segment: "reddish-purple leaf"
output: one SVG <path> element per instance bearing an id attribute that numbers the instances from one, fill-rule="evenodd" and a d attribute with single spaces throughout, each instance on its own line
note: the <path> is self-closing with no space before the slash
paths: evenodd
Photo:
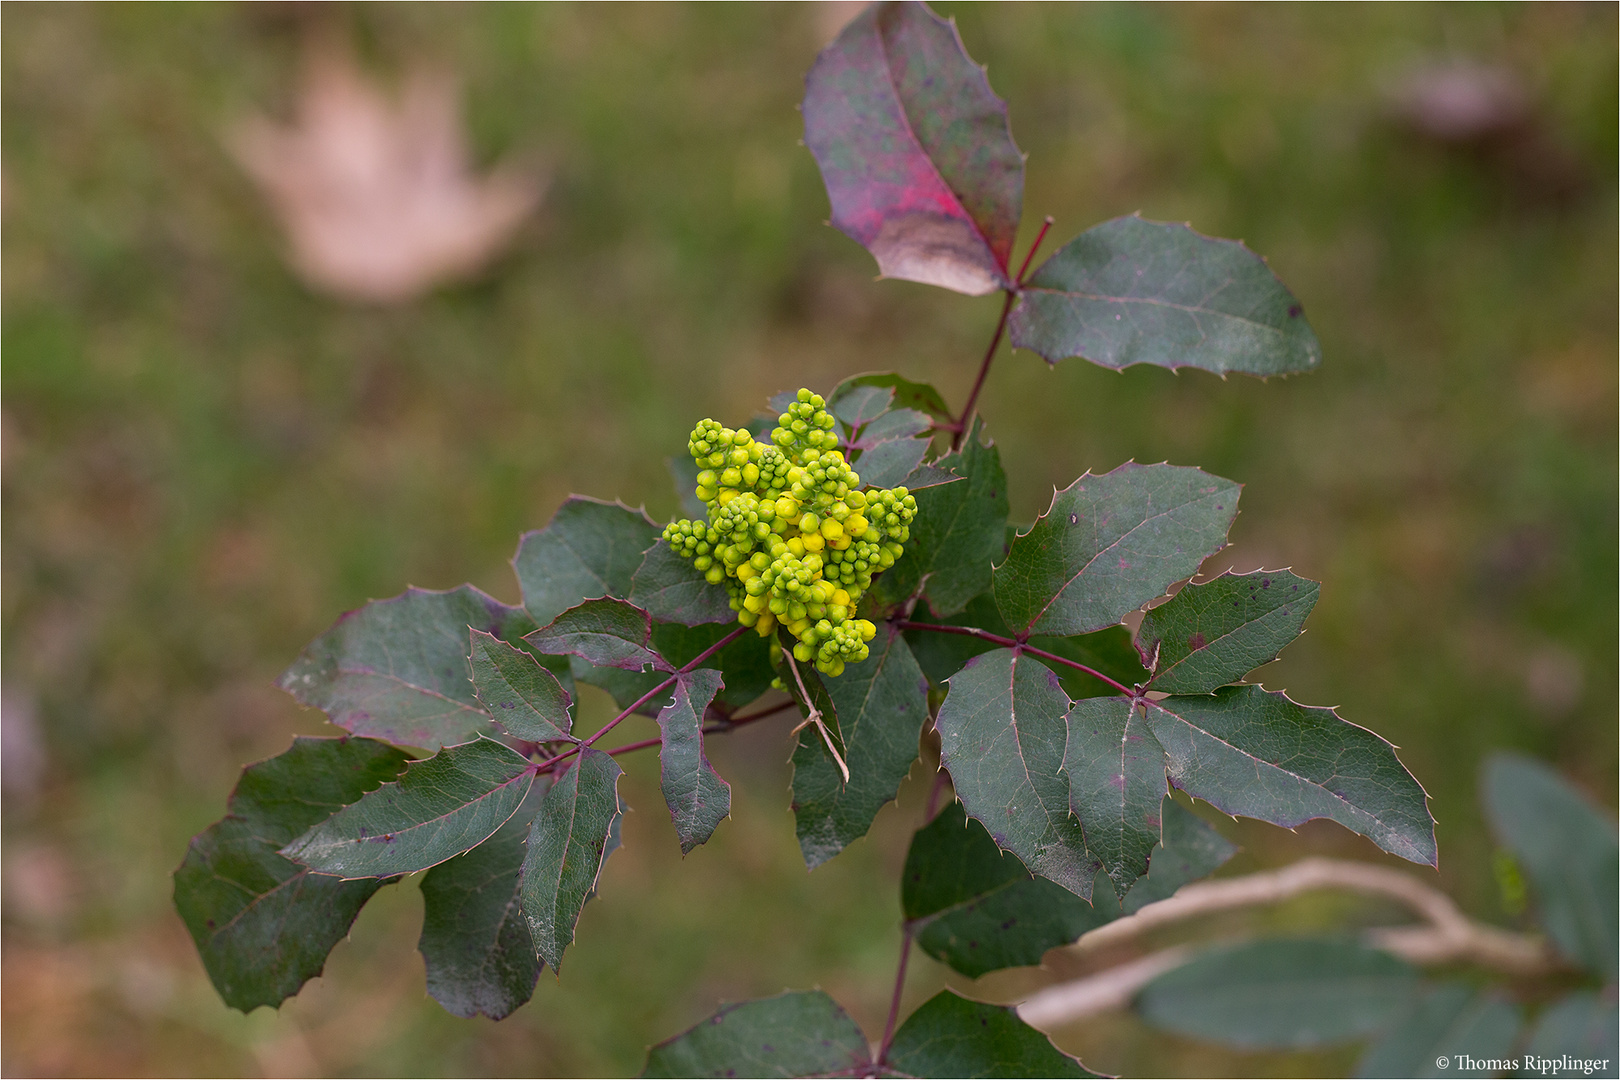
<path id="1" fill-rule="evenodd" d="M 923 3 L 874 3 L 823 50 L 805 81 L 805 141 L 818 162 L 831 200 L 833 225 L 869 249 L 884 276 L 936 285 L 971 295 L 982 295 L 1008 286 L 1008 262 L 1021 213 L 1024 176 L 1024 159 L 1011 138 L 1005 103 L 992 92 L 984 71 L 969 58 L 953 24 L 934 15 Z"/>

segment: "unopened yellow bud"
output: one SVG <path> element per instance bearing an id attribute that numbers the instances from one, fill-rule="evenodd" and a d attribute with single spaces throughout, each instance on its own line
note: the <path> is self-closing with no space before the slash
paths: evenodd
<path id="1" fill-rule="evenodd" d="M 808 552 L 819 552 L 823 550 L 825 545 L 825 541 L 822 535 L 818 532 L 805 535 L 802 541 L 804 549 Z"/>
<path id="2" fill-rule="evenodd" d="M 820 523 L 819 531 L 828 540 L 836 540 L 844 534 L 844 527 L 835 518 L 827 518 Z"/>

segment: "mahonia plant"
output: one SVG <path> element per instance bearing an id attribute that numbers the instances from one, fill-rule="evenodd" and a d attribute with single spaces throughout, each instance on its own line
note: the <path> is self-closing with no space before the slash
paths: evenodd
<path id="1" fill-rule="evenodd" d="M 543 965 L 557 969 L 620 833 L 619 755 L 657 748 L 663 795 L 684 852 L 706 841 L 730 812 L 730 787 L 706 757 L 706 739 L 795 710 L 792 805 L 803 859 L 813 869 L 865 834 L 921 756 L 935 774 L 928 812 L 905 861 L 901 960 L 886 1028 L 874 1039 L 820 990 L 736 1004 L 649 1052 L 646 1075 L 1091 1075 L 1011 1009 L 943 991 L 902 1019 L 901 990 L 912 945 L 967 977 L 1039 961 L 1045 951 L 1151 905 L 1222 866 L 1234 847 L 1185 805 L 1187 798 L 1284 827 L 1330 818 L 1403 859 L 1432 866 L 1437 856 L 1425 791 L 1374 733 L 1249 680 L 1303 629 L 1319 586 L 1284 569 L 1195 579 L 1204 560 L 1225 547 L 1241 486 L 1193 467 L 1132 464 L 1075 479 L 1030 526 L 1011 527 L 1006 474 L 975 406 L 1002 339 L 1046 358 L 1276 376 L 1314 369 L 1321 351 L 1297 298 L 1244 245 L 1131 215 L 1087 229 L 1029 273 L 1050 218 L 1014 271 L 1025 171 L 1001 102 L 949 23 L 918 3 L 875 3 L 820 54 L 805 83 L 805 142 L 822 170 L 835 226 L 867 248 L 884 276 L 1005 299 L 970 395 L 956 411 L 931 387 L 894 374 L 852 375 L 821 396 L 805 388 L 771 400 L 772 417 L 753 424 L 698 423 L 675 473 L 686 518 L 661 526 L 621 503 L 571 497 L 544 528 L 523 536 L 513 561 L 522 601 L 510 606 L 467 585 L 440 593 L 415 589 L 346 614 L 307 647 L 279 684 L 342 730 L 246 768 L 221 820 L 195 838 L 175 876 L 175 902 L 224 1001 L 245 1011 L 297 994 L 380 886 L 422 872 L 422 951 L 430 994 L 455 1015 L 505 1017 L 529 999 Z M 607 691 L 620 711 L 597 732 L 575 732 L 575 698 L 582 683 Z M 655 719 L 659 735 L 609 747 L 605 736 L 636 714 Z"/>

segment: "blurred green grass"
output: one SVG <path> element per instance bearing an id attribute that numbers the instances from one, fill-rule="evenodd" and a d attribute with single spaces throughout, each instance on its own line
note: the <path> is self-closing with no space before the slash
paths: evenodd
<path id="1" fill-rule="evenodd" d="M 963 400 L 997 305 L 873 277 L 868 256 L 833 230 L 794 107 L 831 13 L 820 6 L 373 6 L 340 10 L 380 73 L 425 56 L 459 72 L 478 153 L 535 152 L 557 170 L 546 204 L 489 274 L 398 310 L 350 308 L 309 293 L 284 269 L 269 212 L 222 148 L 222 132 L 244 112 L 288 109 L 299 43 L 297 6 L 5 6 L 0 68 L 3 165 L 3 651 L 7 718 L 34 716 L 47 758 L 35 784 L 8 768 L 5 813 L 5 1074 L 591 1074 L 634 1072 L 645 1049 L 731 998 L 820 983 L 877 1031 L 898 938 L 894 881 L 919 801 L 914 790 L 880 817 L 872 838 L 808 877 L 791 840 L 784 729 L 760 724 L 716 750 L 738 790 L 736 818 L 683 863 L 658 802 L 655 759 L 630 761 L 627 847 L 611 861 L 560 983 L 547 973 L 533 1002 L 504 1024 L 454 1021 L 423 997 L 414 884 L 384 891 L 316 982 L 279 1013 L 231 1014 L 213 994 L 169 905 L 169 876 L 190 835 L 218 817 L 239 766 L 323 725 L 270 686 L 280 669 L 341 611 L 404 589 L 472 583 L 515 601 L 507 557 L 571 490 L 674 511 L 664 463 L 699 416 L 741 420 L 775 390 L 897 369 Z M 1044 213 L 1056 215 L 1055 243 L 1104 218 L 1134 211 L 1248 241 L 1300 295 L 1325 347 L 1320 373 L 1272 383 L 1002 356 L 981 405 L 1009 466 L 1015 518 L 1032 520 L 1054 486 L 1131 459 L 1201 465 L 1247 484 L 1232 562 L 1292 567 L 1326 584 L 1306 635 L 1264 680 L 1386 735 L 1434 797 L 1445 886 L 1476 916 L 1504 922 L 1475 798 L 1476 765 L 1490 748 L 1512 745 L 1555 762 L 1608 807 L 1616 801 L 1616 15 L 1613 6 L 944 6 L 1011 109 L 1014 135 L 1030 156 L 1025 244 Z M 1457 55 L 1509 65 L 1533 92 L 1543 160 L 1469 154 L 1418 140 L 1389 118 L 1384 89 L 1411 62 Z M 1219 1056 L 1117 1019 L 1064 1036 L 1103 1070 L 1284 1075 L 1344 1069 L 1354 1055 Z M 1316 851 L 1375 858 L 1371 846 L 1332 826 L 1286 831 L 1225 822 L 1252 867 Z M 922 960 L 907 995 L 920 1002 L 945 976 Z"/>

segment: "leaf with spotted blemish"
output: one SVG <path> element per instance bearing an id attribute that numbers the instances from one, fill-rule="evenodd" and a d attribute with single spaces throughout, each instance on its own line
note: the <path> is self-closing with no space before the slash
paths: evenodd
<path id="1" fill-rule="evenodd" d="M 870 1075 L 870 1051 L 864 1034 L 846 1012 L 824 991 L 787 992 L 773 997 L 728 1005 L 690 1029 L 650 1049 L 642 1077 L 698 1077 L 715 1076 L 786 1077 Z"/>
<path id="2" fill-rule="evenodd" d="M 1010 134 L 1005 104 L 992 92 L 984 70 L 970 60 L 953 25 L 918 3 L 873 3 L 821 52 L 806 79 L 804 140 L 819 165 L 832 207 L 832 224 L 872 252 L 883 276 L 932 284 L 974 296 L 1009 286 L 1008 262 L 1023 207 L 1024 161 Z"/>
<path id="3" fill-rule="evenodd" d="M 643 512 L 618 504 L 573 495 L 561 506 L 545 528 L 524 534 L 512 563 L 522 589 L 524 605 L 536 625 L 543 626 L 586 599 L 606 597 L 624 598 L 629 594 L 635 572 L 658 537 L 659 529 Z"/>
<path id="4" fill-rule="evenodd" d="M 1206 557 L 1221 549 L 1236 512 L 1241 486 L 1190 467 L 1128 463 L 1104 475 L 1086 474 L 1055 495 L 1049 509 L 1028 532 L 1018 536 L 993 575 L 996 602 L 1006 623 L 1015 633 L 1070 635 L 1102 630 L 1164 593 L 1177 580 L 1191 576 Z"/>
<path id="5" fill-rule="evenodd" d="M 1079 818 L 1089 852 L 1103 863 L 1119 897 L 1124 897 L 1136 880 L 1148 872 L 1149 854 L 1160 842 L 1161 825 L 1160 810 L 1166 791 L 1164 751 L 1148 728 L 1140 707 L 1128 697 L 1116 696 L 1088 698 L 1075 703 L 1069 714 L 1064 766 L 1070 782 L 1070 806 Z"/>
<path id="6" fill-rule="evenodd" d="M 1298 301 L 1260 257 L 1239 242 L 1205 237 L 1184 225 L 1153 222 L 1131 214 L 1093 227 L 1064 246 L 1027 279 L 1008 325 L 1013 347 L 1030 349 L 1052 363 L 1074 355 L 1115 370 L 1141 362 L 1175 369 L 1190 366 L 1222 374 L 1237 372 L 1265 377 L 1307 371 L 1320 364 L 1321 349 Z"/>
<path id="7" fill-rule="evenodd" d="M 1239 680 L 1254 669 L 1276 659 L 1282 648 L 1301 634 L 1304 622 L 1317 601 L 1321 585 L 1287 571 L 1261 571 L 1240 575 L 1226 573 L 1205 583 L 1189 584 L 1166 603 L 1147 611 L 1137 636 L 1138 652 L 1155 673 L 1148 688 L 1172 693 L 1202 693 Z"/>
<path id="8" fill-rule="evenodd" d="M 572 698 L 552 673 L 540 665 L 532 655 L 478 630 L 471 630 L 470 635 L 472 679 L 476 696 L 487 712 L 511 736 L 533 742 L 571 739 Z"/>

